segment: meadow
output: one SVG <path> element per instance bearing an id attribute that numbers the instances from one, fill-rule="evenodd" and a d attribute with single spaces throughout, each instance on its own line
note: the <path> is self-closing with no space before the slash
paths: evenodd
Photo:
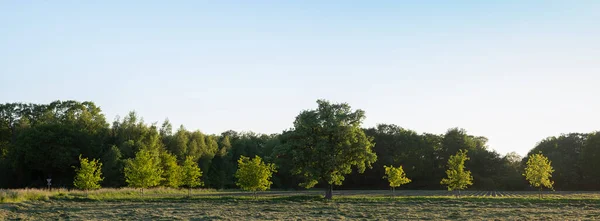
<path id="1" fill-rule="evenodd" d="M 192 197 L 187 198 L 187 190 L 182 190 L 162 188 L 146 190 L 143 197 L 137 189 L 107 189 L 85 192 L 60 189 L 51 191 L 33 190 L 1 190 L 0 220 L 128 220 L 132 219 L 159 220 L 269 220 L 277 219 L 294 220 L 377 220 L 417 219 L 434 220 L 516 220 L 546 219 L 571 220 L 600 219 L 600 192 L 546 192 L 543 199 L 539 199 L 536 192 L 464 191 L 461 198 L 457 198 L 447 191 L 397 191 L 394 197 L 389 191 L 336 191 L 334 200 L 324 200 L 321 191 L 271 191 L 260 193 L 256 199 L 249 192 L 231 191 L 193 190 Z"/>

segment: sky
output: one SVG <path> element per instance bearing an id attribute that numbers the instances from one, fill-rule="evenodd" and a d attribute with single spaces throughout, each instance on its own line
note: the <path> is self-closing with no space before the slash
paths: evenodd
<path id="1" fill-rule="evenodd" d="M 100 106 L 109 122 L 134 110 L 148 123 L 161 122 L 167 118 L 176 126 L 183 124 L 187 129 L 213 134 L 229 130 L 275 133 L 291 128 L 295 117 L 303 110 L 316 108 L 316 99 L 350 103 L 352 107 L 367 112 L 363 127 L 371 127 L 381 123 L 393 124 L 419 132 L 442 134 L 452 127 L 464 128 L 470 134 L 488 137 L 489 147 L 502 154 L 514 151 L 523 156 L 543 138 L 573 132 L 592 132 L 600 129 L 600 1 L 512 1 L 350 1 L 346 0 L 256 1 L 33 1 L 0 0 L 0 103 L 15 102 L 48 103 L 55 100 L 93 101 Z"/>

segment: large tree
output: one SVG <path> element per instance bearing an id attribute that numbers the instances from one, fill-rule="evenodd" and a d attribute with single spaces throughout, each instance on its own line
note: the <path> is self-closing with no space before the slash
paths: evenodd
<path id="1" fill-rule="evenodd" d="M 600 170 L 597 168 L 600 168 L 600 132 L 596 132 L 588 135 L 586 142 L 584 148 L 583 146 L 581 161 L 584 178 L 585 188 L 588 189 L 595 189 L 600 187 Z"/>
<path id="2" fill-rule="evenodd" d="M 103 181 L 103 186 L 118 187 L 124 185 L 125 183 L 123 175 L 124 161 L 122 158 L 121 152 L 117 146 L 114 145 L 109 148 L 101 158 L 103 163 L 102 169 L 102 173 L 105 178 Z"/>
<path id="3" fill-rule="evenodd" d="M 220 148 L 211 162 L 210 168 L 207 172 L 207 176 L 205 180 L 206 185 L 213 188 L 222 189 L 228 184 L 232 183 L 232 179 L 229 178 L 233 176 L 235 169 L 229 153 L 232 146 L 230 140 L 229 136 L 221 136 L 219 144 Z"/>
<path id="4" fill-rule="evenodd" d="M 317 100 L 318 108 L 314 110 L 307 110 L 300 113 L 296 118 L 294 125 L 293 134 L 289 142 L 288 149 L 293 165 L 292 172 L 302 177 L 305 181 L 300 185 L 306 188 L 310 188 L 321 182 L 328 186 L 325 195 L 325 199 L 332 199 L 333 185 L 341 185 L 346 175 L 351 173 L 354 166 L 361 174 L 376 161 L 377 157 L 371 150 L 373 146 L 372 138 L 366 136 L 360 126 L 365 117 L 364 110 L 353 110 L 347 103 L 333 104 L 324 100 Z"/>

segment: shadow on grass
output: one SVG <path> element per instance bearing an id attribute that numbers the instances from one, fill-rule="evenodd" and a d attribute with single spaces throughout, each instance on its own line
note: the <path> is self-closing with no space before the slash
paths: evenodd
<path id="1" fill-rule="evenodd" d="M 89 197 L 85 196 L 57 196 L 49 198 L 52 200 L 61 201 L 84 202 L 136 202 L 159 203 L 167 202 L 172 203 L 191 203 L 199 201 L 216 202 L 249 202 L 270 203 L 293 202 L 308 202 L 325 201 L 322 196 L 308 195 L 304 196 L 300 195 L 296 195 L 292 196 L 260 196 L 256 198 L 248 196 L 192 196 L 191 198 L 178 196 L 141 196 L 129 198 L 96 198 L 92 196 Z"/>
<path id="2" fill-rule="evenodd" d="M 349 195 L 334 196 L 334 200 L 325 200 L 322 195 L 311 192 L 289 192 L 286 196 L 285 192 L 275 192 L 271 195 L 264 194 L 260 194 L 256 197 L 242 192 L 228 192 L 223 194 L 215 193 L 194 195 L 190 198 L 184 195 L 178 194 L 153 194 L 141 195 L 128 193 L 119 195 L 77 194 L 60 193 L 43 200 L 31 200 L 34 201 L 62 201 L 85 202 L 145 202 L 149 203 L 158 202 L 181 203 L 191 203 L 201 201 L 215 202 L 234 203 L 240 202 L 247 203 L 266 203 L 264 204 L 287 202 L 315 202 L 338 203 L 361 203 L 365 204 L 374 203 L 393 203 L 412 204 L 431 203 L 449 205 L 462 205 L 470 203 L 486 203 L 495 204 L 499 203 L 516 204 L 545 204 L 552 207 L 567 203 L 574 204 L 587 204 L 600 205 L 600 199 L 594 198 L 546 198 L 540 199 L 536 197 L 476 197 L 468 196 L 460 198 L 456 198 L 452 196 L 397 196 L 393 197 L 389 196 Z"/>
<path id="3" fill-rule="evenodd" d="M 340 197 L 332 199 L 335 202 L 360 202 L 365 203 L 374 202 L 372 203 L 381 202 L 389 202 L 412 203 L 434 203 L 455 204 L 478 203 L 498 203 L 521 204 L 525 203 L 538 204 L 546 204 L 560 206 L 560 204 L 571 203 L 580 203 L 600 205 L 600 199 L 581 199 L 559 198 L 543 198 L 541 199 L 532 197 L 528 198 L 527 197 L 519 198 L 492 198 L 470 197 L 457 198 L 451 197 L 442 197 L 420 196 L 398 197 L 370 197 L 366 196 L 364 197 Z"/>

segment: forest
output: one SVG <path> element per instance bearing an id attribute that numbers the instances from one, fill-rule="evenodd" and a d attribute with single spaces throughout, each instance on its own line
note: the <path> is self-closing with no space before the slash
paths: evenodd
<path id="1" fill-rule="evenodd" d="M 369 147 L 372 152 L 366 153 L 359 159 L 347 159 L 343 156 L 332 157 L 333 161 L 340 159 L 347 160 L 347 164 L 333 168 L 335 173 L 323 173 L 305 160 L 319 156 L 328 157 L 338 152 L 335 147 L 331 147 L 332 154 L 327 154 L 305 147 L 318 144 L 322 140 L 343 139 L 334 132 L 316 130 L 330 121 L 316 122 L 315 111 L 302 111 L 294 121 L 294 128 L 274 134 L 263 134 L 248 132 L 226 131 L 219 134 L 207 134 L 180 126 L 175 128 L 167 119 L 161 123 L 146 123 L 136 112 L 131 112 L 109 124 L 99 106 L 92 102 L 56 101 L 48 104 L 8 103 L 0 104 L 0 188 L 41 188 L 46 186 L 46 178 L 52 177 L 53 187 L 72 188 L 80 156 L 90 159 L 96 159 L 102 163 L 102 187 L 127 187 L 124 175 L 125 163 L 142 150 L 153 150 L 161 154 L 161 166 L 171 159 L 181 165 L 188 159 L 195 160 L 202 172 L 202 182 L 206 188 L 223 189 L 236 188 L 235 177 L 238 161 L 242 156 L 253 157 L 258 156 L 276 168 L 272 178 L 272 189 L 302 189 L 306 187 L 325 187 L 327 183 L 336 185 L 335 189 L 386 189 L 390 186 L 384 178 L 386 165 L 398 166 L 402 165 L 406 174 L 412 181 L 399 189 L 429 190 L 444 189 L 440 182 L 445 176 L 446 164 L 449 158 L 460 150 L 467 150 L 469 159 L 464 165 L 473 175 L 473 185 L 468 189 L 481 190 L 532 190 L 523 176 L 527 156 L 522 157 L 513 152 L 503 156 L 487 146 L 487 137 L 469 134 L 462 128 L 449 128 L 445 134 L 420 133 L 392 124 L 380 124 L 373 128 L 359 127 L 366 114 L 360 110 L 352 112 L 348 104 L 332 104 L 319 99 L 317 112 L 330 114 L 334 118 L 347 117 L 339 128 L 347 128 L 353 136 L 344 138 Z M 600 161 L 600 132 L 568 133 L 543 139 L 529 151 L 529 155 L 542 152 L 550 160 L 555 171 L 552 176 L 555 190 L 600 190 Z M 323 167 L 331 166 L 327 158 L 319 159 Z M 163 182 L 158 185 L 169 186 Z"/>

